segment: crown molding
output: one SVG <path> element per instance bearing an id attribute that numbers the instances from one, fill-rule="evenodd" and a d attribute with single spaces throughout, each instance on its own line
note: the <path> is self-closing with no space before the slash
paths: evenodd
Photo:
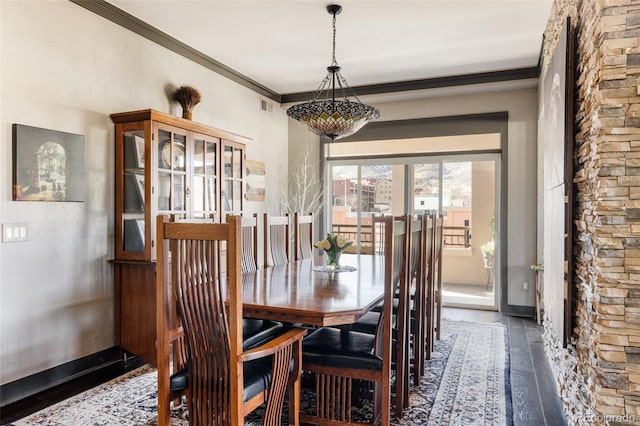
<path id="1" fill-rule="evenodd" d="M 527 68 L 521 68 L 488 72 L 457 75 L 424 79 L 357 86 L 349 88 L 352 93 L 357 96 L 391 93 L 460 86 L 522 80 L 534 78 L 538 78 L 538 67 L 529 67 Z M 286 104 L 286 103 L 307 101 L 313 97 L 316 92 L 299 92 L 297 93 L 283 94 L 281 97 L 281 103 Z"/>
<path id="2" fill-rule="evenodd" d="M 157 44 L 243 86 L 252 90 L 261 95 L 281 104 L 307 101 L 312 98 L 315 92 L 301 92 L 282 94 L 276 92 L 182 42 L 104 0 L 68 0 L 73 3 L 84 8 Z M 350 87 L 351 92 L 357 96 L 384 94 L 440 88 L 531 79 L 539 77 L 539 66 L 533 67 L 512 69 L 414 80 L 383 83 Z"/>
<path id="3" fill-rule="evenodd" d="M 118 8 L 104 0 L 68 0 L 73 3 L 86 9 L 151 41 L 168 49 L 173 52 L 201 65 L 210 70 L 279 103 L 281 102 L 281 95 L 227 66 L 139 19 Z"/>

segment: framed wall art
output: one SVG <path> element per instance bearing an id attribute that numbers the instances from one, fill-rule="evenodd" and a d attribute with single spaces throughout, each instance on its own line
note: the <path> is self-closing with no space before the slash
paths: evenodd
<path id="1" fill-rule="evenodd" d="M 141 168 L 145 168 L 145 142 L 144 138 L 134 134 L 133 136 L 135 145 L 135 151 L 136 155 L 137 167 Z"/>
<path id="2" fill-rule="evenodd" d="M 250 201 L 265 201 L 265 163 L 251 160 L 246 160 L 245 164 L 246 170 L 246 187 L 245 198 Z"/>
<path id="3" fill-rule="evenodd" d="M 545 313 L 565 347 L 570 340 L 574 326 L 575 292 L 574 285 L 573 248 L 574 226 L 573 195 L 575 68 L 575 34 L 571 24 L 571 19 L 568 17 L 560 32 L 557 43 L 549 59 L 549 65 L 542 78 L 542 98 L 539 135 L 544 155 L 543 159 L 544 247 L 544 301 Z"/>
<path id="4" fill-rule="evenodd" d="M 80 135 L 18 124 L 14 124 L 12 129 L 13 143 L 13 201 L 21 201 L 80 202 L 84 201 L 84 136 Z"/>

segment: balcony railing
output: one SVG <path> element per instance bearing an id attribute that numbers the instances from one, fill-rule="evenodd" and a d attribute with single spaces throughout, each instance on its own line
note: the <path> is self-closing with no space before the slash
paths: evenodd
<path id="1" fill-rule="evenodd" d="M 443 226 L 443 239 L 445 247 L 466 248 L 471 247 L 471 226 Z"/>
<path id="2" fill-rule="evenodd" d="M 471 248 L 471 226 L 443 226 L 443 240 L 445 248 Z M 334 233 L 342 235 L 351 240 L 356 241 L 358 234 L 357 225 L 353 224 L 333 224 L 332 231 Z M 360 226 L 361 243 L 371 243 L 373 239 L 372 225 L 366 224 Z"/>
<path id="3" fill-rule="evenodd" d="M 356 241 L 358 233 L 357 230 L 357 225 L 353 224 L 333 224 L 332 233 L 338 234 L 342 235 L 351 240 Z M 372 242 L 373 240 L 372 229 L 371 225 L 361 225 L 360 228 L 361 242 Z"/>

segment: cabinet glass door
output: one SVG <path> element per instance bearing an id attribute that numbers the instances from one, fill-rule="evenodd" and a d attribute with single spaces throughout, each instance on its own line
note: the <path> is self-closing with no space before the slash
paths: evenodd
<path id="1" fill-rule="evenodd" d="M 244 151 L 242 147 L 227 143 L 223 145 L 223 173 L 222 192 L 221 196 L 223 205 L 222 206 L 225 214 L 241 214 L 243 207 L 243 193 L 242 180 L 244 175 L 243 166 Z"/>
<path id="2" fill-rule="evenodd" d="M 192 212 L 194 218 L 216 218 L 218 213 L 217 192 L 217 161 L 219 141 L 220 140 L 200 135 L 194 136 L 193 155 L 193 171 L 192 186 L 190 190 L 192 203 Z"/>
<path id="3" fill-rule="evenodd" d="M 188 189 L 186 186 L 186 160 L 185 151 L 187 148 L 187 139 L 186 134 L 169 129 L 159 127 L 157 135 L 158 147 L 158 214 L 170 214 L 175 218 L 185 218 L 186 214 Z"/>
<path id="4" fill-rule="evenodd" d="M 146 155 L 144 133 L 144 129 L 123 131 L 123 183 L 122 194 L 123 198 L 122 217 L 122 250 L 133 252 L 144 252 L 145 244 L 145 201 L 146 197 L 145 186 L 145 161 Z"/>

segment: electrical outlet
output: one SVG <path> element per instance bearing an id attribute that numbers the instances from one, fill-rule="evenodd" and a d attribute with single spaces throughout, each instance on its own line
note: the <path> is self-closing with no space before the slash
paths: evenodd
<path id="1" fill-rule="evenodd" d="M 523 291 L 527 291 L 528 289 L 528 282 L 524 281 L 522 283 L 522 289 Z"/>

